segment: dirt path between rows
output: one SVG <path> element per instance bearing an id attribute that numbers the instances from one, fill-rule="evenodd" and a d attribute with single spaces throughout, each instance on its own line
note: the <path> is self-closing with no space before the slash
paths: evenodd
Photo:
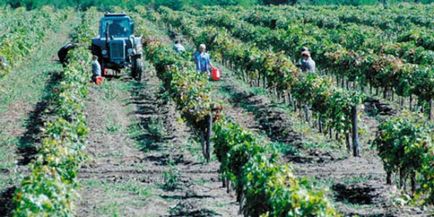
<path id="1" fill-rule="evenodd" d="M 72 28 L 77 24 L 79 20 L 72 17 L 55 32 L 50 32 L 47 36 L 45 42 L 39 47 L 25 60 L 8 75 L 0 81 L 0 85 L 5 92 L 0 92 L 0 124 L 1 128 L 0 133 L 0 216 L 9 216 L 12 208 L 12 197 L 15 189 L 20 180 L 28 170 L 26 166 L 30 161 L 39 143 L 40 135 L 40 129 L 47 115 L 45 112 L 48 106 L 49 95 L 53 86 L 58 82 L 58 76 L 63 67 L 56 60 L 57 50 L 67 42 Z"/>
<path id="2" fill-rule="evenodd" d="M 216 161 L 206 164 L 202 156 L 200 146 L 194 141 L 194 134 L 180 117 L 173 103 L 162 89 L 160 82 L 149 67 L 144 84 L 139 84 L 126 78 L 119 80 L 106 81 L 102 87 L 90 87 L 90 96 L 86 106 L 88 122 L 91 130 L 87 151 L 90 156 L 90 161 L 79 171 L 79 177 L 81 188 L 79 192 L 81 198 L 77 203 L 77 216 L 210 216 L 237 216 L 238 206 L 233 197 L 222 188 L 218 176 L 218 165 Z"/>

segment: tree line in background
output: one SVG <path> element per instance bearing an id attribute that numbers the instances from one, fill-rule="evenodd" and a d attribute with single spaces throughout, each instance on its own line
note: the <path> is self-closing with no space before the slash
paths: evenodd
<path id="1" fill-rule="evenodd" d="M 433 3 L 434 0 L 0 0 L 0 6 L 9 5 L 14 8 L 19 7 L 25 7 L 28 9 L 39 8 L 45 5 L 51 5 L 57 8 L 71 7 L 82 8 L 87 8 L 93 6 L 103 9 L 108 9 L 113 6 L 120 6 L 129 8 L 139 4 L 143 5 L 144 4 L 152 5 L 156 7 L 165 6 L 175 9 L 181 9 L 188 6 L 197 7 L 208 5 L 233 5 L 250 6 L 258 4 L 293 4 L 291 5 L 300 4 L 325 5 L 331 4 L 354 5 L 361 5 L 376 4 L 380 3 L 385 4 L 390 4 L 406 2 L 427 3 Z"/>

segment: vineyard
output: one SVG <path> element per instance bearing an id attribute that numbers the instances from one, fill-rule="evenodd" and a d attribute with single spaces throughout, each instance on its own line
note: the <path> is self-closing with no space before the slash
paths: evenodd
<path id="1" fill-rule="evenodd" d="M 23 8 L 0 7 L 0 126 L 0 216 L 250 216 L 254 217 L 313 216 L 434 216 L 434 4 L 399 4 L 385 8 L 377 6 L 256 6 L 251 8 L 210 6 L 175 10 L 165 7 L 154 8 L 139 4 L 133 11 L 114 6 L 111 12 L 124 12 L 134 20 L 135 36 L 142 36 L 144 68 L 142 78 L 134 79 L 123 69 L 121 75 L 107 76 L 100 86 L 92 82 L 92 38 L 98 35 L 99 19 L 105 14 L 96 8 L 79 11 L 71 9 L 55 9 L 48 6 L 30 11 Z M 221 81 L 213 81 L 205 74 L 197 73 L 192 56 L 200 44 L 206 44 L 213 65 L 222 70 Z M 317 66 L 316 72 L 302 72 L 298 66 L 303 47 L 308 47 Z M 57 51 L 69 41 L 75 45 L 68 53 L 68 62 L 62 65 L 57 58 Z M 182 53 L 175 52 L 174 41 L 181 41 L 187 50 Z"/>

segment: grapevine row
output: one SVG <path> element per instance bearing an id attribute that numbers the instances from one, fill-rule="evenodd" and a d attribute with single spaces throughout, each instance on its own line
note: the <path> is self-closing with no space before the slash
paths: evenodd
<path id="1" fill-rule="evenodd" d="M 413 123 L 411 118 L 399 118 L 399 120 L 393 120 L 382 123 L 379 128 L 381 133 L 377 136 L 375 144 L 379 151 L 379 155 L 383 160 L 385 168 L 388 174 L 388 183 L 391 184 L 391 174 L 399 172 L 402 181 L 400 186 L 404 186 L 405 180 L 411 177 L 413 190 L 419 195 L 415 198 L 424 198 L 425 202 L 432 203 L 434 182 L 431 169 L 434 161 L 432 126 L 417 123 Z M 225 46 L 237 50 L 237 46 L 233 44 L 230 36 L 222 34 L 220 38 L 216 32 L 223 32 L 218 29 L 213 31 L 205 26 L 201 28 L 207 33 L 192 38 L 198 38 L 203 37 L 197 43 L 205 42 L 214 43 L 213 48 L 218 54 L 233 55 L 227 50 L 220 51 L 220 43 L 225 43 Z M 187 21 L 180 19 L 172 14 L 163 14 L 162 19 L 170 23 L 175 23 L 175 27 L 181 27 L 183 33 L 187 34 L 195 31 L 200 32 L 200 30 L 192 28 L 189 29 Z M 193 23 L 194 19 L 187 17 L 188 23 Z M 252 47 L 241 45 L 247 50 L 251 51 Z M 237 63 L 241 64 L 244 58 L 240 58 Z M 306 93 L 312 93 L 312 90 L 307 89 Z M 417 181 L 421 187 L 416 189 Z M 322 87 L 319 83 L 312 86 Z M 261 67 L 268 67 L 264 62 Z M 176 17 L 172 21 L 170 17 Z M 203 39 L 207 37 L 213 40 Z M 307 100 L 310 96 L 304 96 Z M 302 84 L 305 87 L 310 85 Z M 276 64 L 273 61 L 271 65 Z M 276 76 L 280 78 L 285 76 Z"/>
<path id="2" fill-rule="evenodd" d="M 43 40 L 49 30 L 54 30 L 63 22 L 70 17 L 71 11 L 66 10 L 56 11 L 50 7 L 44 7 L 40 10 L 26 11 L 24 7 L 13 10 L 8 8 L 4 9 L 0 9 L 0 13 L 3 13 L 8 16 L 3 17 L 2 22 L 4 26 L 0 35 L 0 57 L 4 57 L 8 64 L 5 67 L 4 64 L 0 64 L 0 77 L 1 77 L 8 73 L 13 65 L 14 66 L 21 59 L 31 54 L 31 53 Z"/>
<path id="3" fill-rule="evenodd" d="M 433 31 L 427 28 L 412 26 L 393 25 L 388 27 L 374 27 L 367 25 L 362 25 L 355 23 L 348 23 L 333 19 L 333 15 L 323 14 L 323 11 L 312 13 L 308 11 L 304 11 L 296 13 L 289 13 L 285 11 L 261 8 L 252 12 L 248 11 L 242 14 L 236 13 L 241 19 L 253 24 L 268 27 L 272 29 L 287 29 L 288 26 L 306 24 L 310 25 L 307 28 L 317 31 L 328 30 L 324 33 L 330 33 L 337 32 L 338 35 L 348 35 L 341 38 L 345 41 L 338 41 L 344 44 L 352 39 L 356 42 L 351 44 L 355 47 L 346 47 L 352 49 L 373 49 L 376 53 L 380 52 L 402 54 L 402 57 L 411 63 L 422 64 L 430 64 L 433 57 L 434 40 Z M 417 49 L 417 53 L 412 53 L 421 60 L 411 56 L 410 49 Z M 347 11 L 345 15 L 355 16 Z M 335 39 L 339 39 L 339 37 L 334 36 Z M 216 8 L 209 8 L 210 11 Z M 398 35 L 397 32 L 403 32 Z M 434 22 L 434 18 L 430 19 Z"/>
<path id="4" fill-rule="evenodd" d="M 432 31 L 431 27 L 434 25 L 433 7 L 428 5 L 422 5 L 416 6 L 413 5 L 409 6 L 405 6 L 401 8 L 393 7 L 389 10 L 366 6 L 357 8 L 344 6 L 316 7 L 303 6 L 299 7 L 282 6 L 276 7 L 268 7 L 260 6 L 256 7 L 252 10 L 246 10 L 240 7 L 228 8 L 228 10 L 246 15 L 254 19 L 250 20 L 254 22 L 258 21 L 272 28 L 284 28 L 289 21 L 297 20 L 301 23 L 315 23 L 316 26 L 327 28 L 339 28 L 346 24 L 355 24 L 361 26 L 371 26 L 385 31 L 390 34 L 407 29 L 419 29 L 423 31 Z"/>
<path id="5" fill-rule="evenodd" d="M 214 124 L 213 129 L 214 134 L 213 138 L 216 155 L 221 163 L 221 174 L 234 183 L 238 200 L 241 204 L 243 213 L 247 216 L 339 216 L 326 198 L 323 190 L 315 190 L 309 182 L 300 180 L 293 175 L 290 165 L 282 163 L 282 159 L 277 151 L 273 150 L 269 144 L 265 144 L 253 134 L 227 118 L 222 117 Z M 194 123 L 198 120 L 194 117 L 200 117 L 203 112 L 196 112 L 205 109 L 197 103 L 203 103 L 209 108 L 210 89 L 205 88 L 209 86 L 206 76 L 197 74 L 192 66 L 190 60 L 175 53 L 170 46 L 166 45 L 158 39 L 142 26 L 142 33 L 147 36 L 146 44 L 144 49 L 148 60 L 154 64 L 160 77 L 185 116 L 194 118 L 187 119 Z M 203 85 L 195 86 L 196 91 L 189 93 L 196 97 L 187 97 L 186 86 L 193 86 L 198 83 Z M 145 10 L 142 8 L 136 8 L 139 12 Z M 179 81 L 189 79 L 188 82 Z M 198 92 L 203 93 L 199 97 Z"/>
<path id="6" fill-rule="evenodd" d="M 400 96 L 405 97 L 418 96 L 420 101 L 430 103 L 429 110 L 430 118 L 433 119 L 433 104 L 432 100 L 434 95 L 434 69 L 430 65 L 425 65 L 416 66 L 412 64 L 407 64 L 392 55 L 367 53 L 364 51 L 355 51 L 342 48 L 339 44 L 329 43 L 325 43 L 326 35 L 317 31 L 303 30 L 298 24 L 289 27 L 288 31 L 274 30 L 262 27 L 256 27 L 238 20 L 238 19 L 223 11 L 222 13 L 216 12 L 212 16 L 208 16 L 200 19 L 205 23 L 210 23 L 215 26 L 222 26 L 228 29 L 235 36 L 246 41 L 251 41 L 262 48 L 267 48 L 271 46 L 277 50 L 288 52 L 292 56 L 298 56 L 298 51 L 301 46 L 307 45 L 313 48 L 315 57 L 319 64 L 330 72 L 347 78 L 351 81 L 358 81 L 362 89 L 366 81 L 374 87 L 379 88 L 383 88 L 385 95 L 389 90 L 393 90 Z M 427 60 L 426 64 L 428 64 L 433 61 Z M 430 58 L 434 59 L 434 51 L 433 54 Z M 189 16 L 185 12 L 183 16 Z M 195 17 L 189 17 L 191 20 Z M 343 38 L 352 38 L 349 36 Z"/>
<path id="7" fill-rule="evenodd" d="M 434 160 L 433 127 L 426 124 L 413 121 L 414 117 L 399 117 L 382 123 L 379 127 L 380 132 L 374 143 L 375 147 L 379 150 L 379 155 L 383 161 L 385 169 L 387 173 L 387 183 L 392 184 L 392 174 L 399 174 L 399 186 L 405 188 L 408 179 L 410 179 L 411 187 L 414 194 L 414 198 L 422 198 L 424 202 L 430 203 L 434 203 L 434 180 L 432 168 Z M 410 114 L 413 116 L 416 114 Z"/>
<path id="8" fill-rule="evenodd" d="M 337 133 L 345 135 L 347 145 L 350 150 L 350 133 L 352 133 L 352 143 L 353 155 L 359 156 L 359 148 L 357 126 L 357 107 L 363 99 L 363 96 L 355 92 L 349 91 L 334 87 L 330 79 L 314 74 L 300 74 L 298 69 L 284 53 L 276 53 L 269 51 L 262 51 L 250 45 L 232 39 L 228 33 L 214 28 L 198 28 L 198 24 L 192 19 L 182 16 L 176 12 L 166 8 L 161 8 L 161 17 L 165 22 L 170 24 L 174 27 L 179 28 L 182 33 L 189 36 L 197 44 L 204 43 L 209 45 L 209 49 L 213 51 L 216 59 L 226 62 L 234 68 L 242 78 L 258 85 L 262 83 L 264 87 L 276 92 L 278 96 L 283 96 L 286 92 L 290 93 L 290 97 L 303 104 L 310 106 L 315 113 L 318 120 L 319 129 L 325 128 L 334 129 Z"/>
<path id="9" fill-rule="evenodd" d="M 69 62 L 61 74 L 61 82 L 54 90 L 51 102 L 53 110 L 51 115 L 54 117 L 45 123 L 42 137 L 42 141 L 35 159 L 30 165 L 30 174 L 22 180 L 21 184 L 16 191 L 13 199 L 15 205 L 14 216 L 73 216 L 73 201 L 76 196 L 75 189 L 77 185 L 76 177 L 81 164 L 86 158 L 84 151 L 87 135 L 89 131 L 86 121 L 84 110 L 84 101 L 88 93 L 88 88 L 89 70 L 86 66 L 90 65 L 90 55 L 87 49 L 91 39 L 88 34 L 80 34 L 75 37 L 75 42 L 79 46 L 69 52 Z M 91 10 L 84 15 L 82 22 L 76 29 L 85 32 L 91 32 L 90 25 L 93 21 L 97 11 Z"/>
<path id="10" fill-rule="evenodd" d="M 433 204 L 434 202 L 434 126 L 423 123 L 415 117 L 396 117 L 382 123 L 379 127 L 379 133 L 372 144 L 378 149 L 379 155 L 383 161 L 384 167 L 387 174 L 387 184 L 392 184 L 392 174 L 398 174 L 399 180 L 399 187 L 406 188 L 409 179 L 410 180 L 412 192 L 417 199 L 421 199 L 423 202 Z"/>

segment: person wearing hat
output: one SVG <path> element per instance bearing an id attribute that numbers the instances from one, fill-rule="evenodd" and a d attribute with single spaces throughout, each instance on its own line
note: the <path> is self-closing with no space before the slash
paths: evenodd
<path id="1" fill-rule="evenodd" d="M 183 46 L 180 40 L 176 40 L 174 46 L 174 50 L 178 53 L 182 53 L 186 51 L 185 47 Z"/>
<path id="2" fill-rule="evenodd" d="M 316 65 L 315 61 L 311 58 L 311 54 L 310 54 L 309 50 L 305 50 L 301 52 L 302 58 L 300 61 L 300 66 L 302 71 L 305 72 L 315 72 L 316 70 Z"/>
<path id="3" fill-rule="evenodd" d="M 208 52 L 206 52 L 206 48 L 205 44 L 200 44 L 198 49 L 194 54 L 194 60 L 196 67 L 196 71 L 200 73 L 204 73 L 208 74 L 209 77 L 211 70 L 211 69 L 213 66 L 210 60 L 210 56 Z"/>
<path id="4" fill-rule="evenodd" d="M 304 46 L 301 48 L 301 52 L 308 51 L 309 51 L 308 47 Z"/>

